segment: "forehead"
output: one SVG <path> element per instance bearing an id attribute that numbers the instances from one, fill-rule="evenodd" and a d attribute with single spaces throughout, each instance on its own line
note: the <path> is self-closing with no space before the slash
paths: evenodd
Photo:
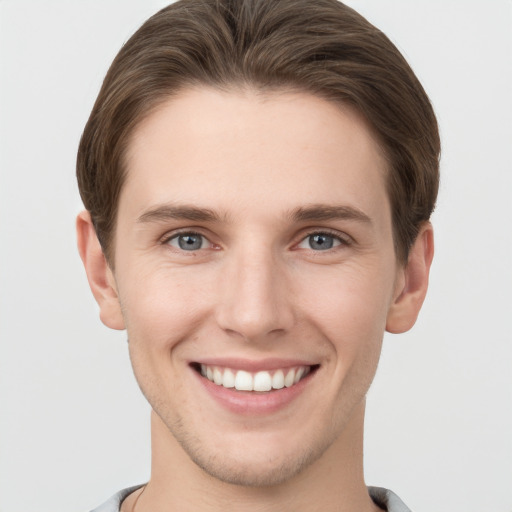
<path id="1" fill-rule="evenodd" d="M 337 105 L 309 94 L 283 91 L 263 94 L 252 90 L 224 92 L 207 88 L 186 90 L 164 103 L 137 127 L 128 146 L 126 161 L 127 178 L 121 195 L 119 215 L 137 216 L 154 205 L 175 202 L 193 204 L 238 215 L 265 214 L 270 216 L 310 204 L 342 204 L 364 210 L 370 216 L 380 216 L 389 210 L 385 184 L 386 172 L 385 159 L 368 125 L 356 111 L 348 106 Z"/>

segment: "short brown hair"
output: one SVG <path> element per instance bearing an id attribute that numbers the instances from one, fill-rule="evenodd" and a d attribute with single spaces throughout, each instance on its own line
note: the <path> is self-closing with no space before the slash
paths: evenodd
<path id="1" fill-rule="evenodd" d="M 206 85 L 223 89 L 241 86 L 263 90 L 288 89 L 308 92 L 334 102 L 351 104 L 368 120 L 378 138 L 388 162 L 388 192 L 391 203 L 395 249 L 399 261 L 406 262 L 409 250 L 422 223 L 428 220 L 434 208 L 438 190 L 440 141 L 436 119 L 430 102 L 422 86 L 401 54 L 385 35 L 352 9 L 336 0 L 181 0 L 163 9 L 146 21 L 121 49 L 109 69 L 80 141 L 77 162 L 77 177 L 82 200 L 91 217 L 107 260 L 113 265 L 113 244 L 119 195 L 125 178 L 124 157 L 130 137 L 137 125 L 161 103 L 187 86 Z"/>

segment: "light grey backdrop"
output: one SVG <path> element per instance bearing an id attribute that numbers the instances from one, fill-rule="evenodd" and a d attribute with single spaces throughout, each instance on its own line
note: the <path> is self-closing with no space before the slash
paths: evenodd
<path id="1" fill-rule="evenodd" d="M 132 377 L 123 334 L 102 327 L 75 248 L 74 217 L 81 207 L 74 179 L 75 154 L 79 137 L 108 65 L 121 45 L 145 18 L 167 3 L 162 0 L 32 0 L 0 0 L 0 512 L 64 512 L 90 509 L 121 487 L 145 481 L 149 475 L 149 411 Z M 438 209 L 434 217 L 437 245 L 429 295 L 421 317 L 411 334 L 386 337 L 381 365 L 368 401 L 366 460 L 367 483 L 394 488 L 415 512 L 512 512 L 512 340 L 510 321 L 512 314 L 512 169 L 511 158 L 512 136 L 512 2 L 508 0 L 353 0 L 349 3 L 385 31 L 406 55 L 429 93 L 439 116 L 443 141 L 442 184 Z"/>

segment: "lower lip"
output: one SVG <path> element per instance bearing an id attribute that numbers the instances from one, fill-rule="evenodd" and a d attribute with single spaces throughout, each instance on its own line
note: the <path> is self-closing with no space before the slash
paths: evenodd
<path id="1" fill-rule="evenodd" d="M 255 415 L 270 414 L 279 411 L 287 406 L 301 394 L 302 394 L 316 373 L 312 372 L 291 387 L 265 392 L 238 391 L 234 388 L 227 388 L 215 384 L 204 377 L 194 370 L 193 371 L 206 391 L 212 396 L 215 401 L 228 410 L 237 414 L 248 415 Z"/>

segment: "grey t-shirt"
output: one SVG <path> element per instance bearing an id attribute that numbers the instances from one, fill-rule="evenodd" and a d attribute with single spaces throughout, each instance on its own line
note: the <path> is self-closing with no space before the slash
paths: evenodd
<path id="1" fill-rule="evenodd" d="M 380 487 L 368 487 L 368 490 L 371 497 L 376 504 L 388 512 L 411 512 L 409 508 L 405 505 L 399 497 L 391 491 Z M 90 512 L 119 512 L 122 501 L 130 494 L 141 487 L 142 485 L 127 488 L 120 491 L 113 496 L 106 502 Z"/>

